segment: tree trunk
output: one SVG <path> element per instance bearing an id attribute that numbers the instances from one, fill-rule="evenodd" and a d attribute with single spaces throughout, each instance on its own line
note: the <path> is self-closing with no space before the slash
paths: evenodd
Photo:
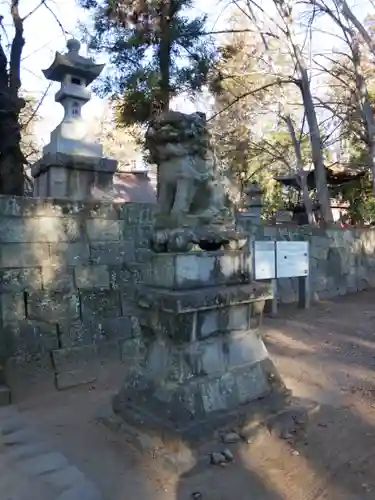
<path id="1" fill-rule="evenodd" d="M 315 180 L 318 200 L 320 205 L 320 210 L 323 220 L 328 223 L 333 221 L 329 195 L 326 178 L 326 173 L 322 148 L 322 142 L 311 91 L 308 73 L 304 59 L 299 46 L 295 43 L 293 33 L 292 35 L 291 16 L 293 2 L 289 2 L 274 0 L 274 3 L 285 25 L 285 34 L 289 43 L 291 52 L 294 57 L 296 66 L 300 76 L 300 80 L 298 84 L 301 91 L 304 108 L 309 129 L 309 133 L 311 148 L 312 161 L 314 165 L 315 173 Z"/>
<path id="2" fill-rule="evenodd" d="M 375 197 L 375 123 L 374 116 L 366 84 L 362 72 L 360 64 L 360 51 L 358 41 L 356 36 L 352 34 L 352 40 L 351 47 L 353 58 L 353 62 L 355 73 L 355 78 L 357 98 L 360 106 L 363 120 L 367 130 L 367 142 L 370 160 L 370 166 L 372 174 L 372 179 L 373 193 Z"/>
<path id="3" fill-rule="evenodd" d="M 20 159 L 20 152 L 16 148 L 13 150 L 9 150 L 1 154 L 0 159 L 0 193 L 3 194 L 17 196 L 24 196 L 24 166 Z"/>
<path id="4" fill-rule="evenodd" d="M 296 157 L 299 177 L 299 182 L 302 193 L 303 201 L 308 219 L 309 224 L 315 224 L 315 219 L 313 211 L 312 203 L 309 195 L 307 183 L 307 178 L 303 163 L 301 151 L 300 143 L 297 139 L 295 132 L 294 126 L 290 115 L 286 115 L 285 119 L 291 138 L 295 153 Z"/>
<path id="5" fill-rule="evenodd" d="M 171 55 L 171 50 L 172 46 L 170 32 L 170 22 L 173 14 L 172 9 L 172 0 L 167 0 L 161 9 L 160 24 L 160 42 L 158 51 L 158 55 L 160 75 L 160 94 L 159 98 L 160 112 L 168 111 L 170 106 L 170 77 Z"/>
<path id="6" fill-rule="evenodd" d="M 327 183 L 325 166 L 323 156 L 320 132 L 315 110 L 313 102 L 308 74 L 303 62 L 301 64 L 301 55 L 298 48 L 294 48 L 299 55 L 297 59 L 301 77 L 300 86 L 307 121 L 309 128 L 309 133 L 311 148 L 312 160 L 315 171 L 315 180 L 318 200 L 322 217 L 326 223 L 332 222 L 333 220 Z"/>
<path id="7" fill-rule="evenodd" d="M 9 72 L 7 58 L 4 51 L 2 41 L 0 41 L 0 194 L 24 196 L 24 166 L 27 162 L 20 148 L 21 135 L 19 119 L 20 112 L 26 102 L 18 96 L 21 85 L 20 74 L 20 67 L 22 52 L 25 42 L 23 35 L 23 20 L 19 13 L 19 0 L 11 0 L 10 11 L 15 32 L 10 51 L 9 66 Z"/>
<path id="8" fill-rule="evenodd" d="M 375 56 L 375 43 L 372 36 L 370 34 L 354 14 L 347 4 L 346 0 L 335 0 L 336 4 L 340 7 L 342 13 L 346 20 L 350 22 L 358 31 L 368 46 L 373 55 Z"/>
<path id="9" fill-rule="evenodd" d="M 22 99 L 17 98 L 15 103 L 9 95 L 8 89 L 1 89 L 0 92 L 0 193 L 9 195 L 24 196 L 24 165 L 27 163 L 21 151 L 20 145 L 21 139 L 21 134 L 19 120 L 19 113 L 23 103 Z"/>

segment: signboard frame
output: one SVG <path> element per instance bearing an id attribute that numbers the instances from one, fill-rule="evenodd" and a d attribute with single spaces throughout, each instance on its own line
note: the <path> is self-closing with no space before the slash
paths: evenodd
<path id="1" fill-rule="evenodd" d="M 277 315 L 277 280 L 285 278 L 297 278 L 298 282 L 298 307 L 306 309 L 310 307 L 310 279 L 309 256 L 309 241 L 284 241 L 263 240 L 259 241 L 253 241 L 253 268 L 255 280 L 271 280 L 274 294 L 271 306 L 271 315 Z M 264 251 L 269 255 L 264 258 Z"/>
<path id="2" fill-rule="evenodd" d="M 276 241 L 276 278 L 288 278 L 307 277 L 309 274 L 309 241 Z"/>
<path id="3" fill-rule="evenodd" d="M 253 260 L 254 278 L 256 280 L 267 280 L 276 278 L 276 242 L 274 241 L 262 240 L 264 241 L 254 241 L 253 248 L 253 252 L 254 256 Z"/>

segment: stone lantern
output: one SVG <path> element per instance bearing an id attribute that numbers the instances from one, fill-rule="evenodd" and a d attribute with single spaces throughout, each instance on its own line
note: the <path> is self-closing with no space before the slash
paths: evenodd
<path id="1" fill-rule="evenodd" d="M 61 104 L 64 109 L 64 116 L 62 122 L 51 132 L 50 141 L 43 149 L 43 157 L 32 166 L 32 174 L 35 180 L 34 187 L 34 196 L 44 197 L 65 198 L 76 200 L 92 199 L 94 190 L 108 191 L 112 187 L 113 175 L 116 170 L 117 164 L 115 160 L 103 157 L 103 147 L 91 134 L 90 125 L 86 123 L 81 113 L 82 108 L 91 98 L 91 93 L 88 87 L 102 72 L 104 65 L 95 64 L 92 60 L 79 55 L 80 41 L 71 38 L 67 43 L 68 52 L 64 54 L 57 52 L 51 66 L 43 72 L 47 79 L 62 84 L 55 96 L 55 101 Z"/>
<path id="2" fill-rule="evenodd" d="M 244 192 L 245 197 L 244 201 L 245 211 L 241 212 L 241 215 L 244 216 L 251 217 L 253 222 L 259 224 L 261 220 L 262 200 L 262 190 L 259 184 L 255 182 L 251 182 L 245 187 Z"/>

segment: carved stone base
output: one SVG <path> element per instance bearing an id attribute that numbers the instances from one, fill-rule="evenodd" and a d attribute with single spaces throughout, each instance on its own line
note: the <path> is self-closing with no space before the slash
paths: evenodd
<path id="1" fill-rule="evenodd" d="M 31 171 L 34 178 L 34 196 L 39 197 L 68 198 L 72 200 L 90 200 L 95 199 L 94 193 L 95 189 L 106 191 L 112 187 L 113 181 L 113 176 L 117 167 L 117 162 L 113 159 L 74 155 L 59 153 L 48 153 L 39 160 L 32 166 Z"/>
<path id="2" fill-rule="evenodd" d="M 247 422 L 253 418 L 265 418 L 283 407 L 289 394 L 270 359 L 265 358 L 248 366 L 227 369 L 223 374 L 223 368 L 210 376 L 206 373 L 192 375 L 190 380 L 186 378 L 183 382 L 168 380 L 162 386 L 158 386 L 144 374 L 133 378 L 113 399 L 113 411 L 129 423 L 149 431 L 158 430 L 166 434 L 175 434 L 189 440 L 197 440 L 211 436 L 218 428 L 235 422 L 240 423 Z M 171 373 L 176 366 L 175 356 L 169 353 L 167 361 L 164 355 L 158 363 L 167 362 L 166 369 Z M 207 359 L 205 368 L 216 361 L 209 360 L 216 348 L 212 347 L 204 352 Z M 154 346 L 156 352 L 160 351 Z"/>
<path id="3" fill-rule="evenodd" d="M 133 424 L 142 421 L 143 425 L 177 432 L 189 438 L 198 437 L 201 433 L 230 421 L 234 415 L 253 410 L 252 402 L 260 399 L 264 400 L 264 409 L 277 400 L 279 405 L 285 394 L 285 388 L 269 356 L 260 334 L 260 328 L 265 300 L 273 296 L 271 284 L 250 282 L 249 265 L 249 256 L 243 252 L 227 252 L 223 251 L 182 254 L 157 254 L 151 262 L 150 284 L 139 291 L 140 321 L 143 333 L 142 345 L 143 357 L 139 356 L 122 388 L 113 401 L 113 410 Z"/>
<path id="4" fill-rule="evenodd" d="M 156 252 L 184 252 L 205 250 L 212 251 L 223 249 L 239 250 L 245 247 L 247 243 L 247 239 L 245 234 L 239 232 L 231 226 L 219 225 L 203 226 L 170 229 L 156 229 L 151 237 L 150 244 L 150 248 Z"/>

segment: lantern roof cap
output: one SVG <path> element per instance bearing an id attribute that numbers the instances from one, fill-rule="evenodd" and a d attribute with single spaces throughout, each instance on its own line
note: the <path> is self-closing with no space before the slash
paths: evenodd
<path id="1" fill-rule="evenodd" d="M 100 74 L 104 68 L 105 64 L 97 64 L 90 58 L 83 57 L 79 53 L 81 46 L 80 42 L 77 39 L 73 38 L 67 41 L 67 46 L 68 52 L 64 54 L 57 52 L 55 54 L 55 58 L 51 66 L 43 71 L 44 76 L 49 80 L 58 82 L 62 82 L 65 76 L 68 74 L 84 78 L 89 86 Z"/>

